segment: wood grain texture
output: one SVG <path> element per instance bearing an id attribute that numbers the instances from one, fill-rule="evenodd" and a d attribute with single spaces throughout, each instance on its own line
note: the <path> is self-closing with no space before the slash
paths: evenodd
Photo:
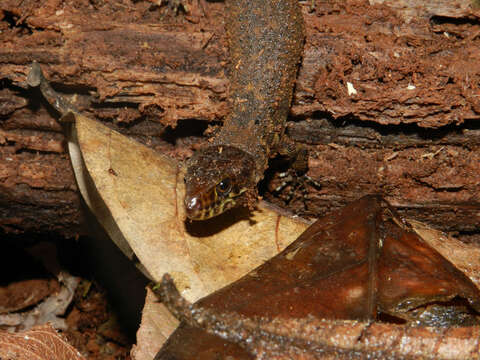
<path id="1" fill-rule="evenodd" d="M 289 132 L 296 141 L 310 145 L 309 174 L 321 187 L 301 182 L 302 191 L 293 183 L 288 183 L 281 192 L 265 193 L 266 198 L 309 216 L 323 214 L 367 193 L 380 192 L 407 214 L 446 230 L 457 231 L 468 239 L 477 239 L 480 208 L 479 154 L 480 80 L 479 11 L 474 2 L 448 1 L 425 2 L 357 1 L 316 2 L 313 13 L 302 2 L 307 34 L 303 61 L 298 77 L 290 121 L 307 120 L 301 136 L 297 130 L 303 123 L 292 122 Z M 39 61 L 58 91 L 72 95 L 76 105 L 90 116 L 105 121 L 160 151 L 182 159 L 191 154 L 192 146 L 209 123 L 217 125 L 227 113 L 228 84 L 226 74 L 228 61 L 223 19 L 224 4 L 220 2 L 190 1 L 190 14 L 173 14 L 151 2 L 101 2 L 48 0 L 40 6 L 36 2 L 5 0 L 0 8 L 0 225 L 8 231 L 51 231 L 70 236 L 81 231 L 80 203 L 68 161 L 64 153 L 60 126 L 55 121 L 55 115 L 24 82 L 32 59 Z M 324 117 L 331 134 L 322 138 L 314 125 Z M 275 175 L 266 188 L 275 189 L 285 180 Z M 165 130 L 165 126 L 177 126 L 177 130 Z M 294 188 L 293 198 L 286 192 Z"/>

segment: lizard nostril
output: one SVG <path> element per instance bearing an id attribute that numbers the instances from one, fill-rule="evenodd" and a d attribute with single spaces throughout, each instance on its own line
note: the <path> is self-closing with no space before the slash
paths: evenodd
<path id="1" fill-rule="evenodd" d="M 200 206 L 200 202 L 198 198 L 197 197 L 193 197 L 189 199 L 185 199 L 185 205 L 188 211 L 198 210 Z"/>

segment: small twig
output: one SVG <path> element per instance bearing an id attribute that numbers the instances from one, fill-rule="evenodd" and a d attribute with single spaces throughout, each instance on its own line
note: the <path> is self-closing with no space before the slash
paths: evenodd
<path id="1" fill-rule="evenodd" d="M 79 113 L 78 109 L 68 101 L 56 92 L 53 89 L 45 78 L 40 66 L 35 60 L 32 64 L 31 69 L 27 77 L 27 84 L 31 87 L 40 87 L 42 94 L 45 98 L 55 109 L 61 113 L 64 120 L 72 117 L 66 115 L 70 113 Z"/>

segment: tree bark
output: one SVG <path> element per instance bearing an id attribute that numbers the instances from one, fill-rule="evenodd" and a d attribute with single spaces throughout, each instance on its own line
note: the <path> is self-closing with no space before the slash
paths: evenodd
<path id="1" fill-rule="evenodd" d="M 406 215 L 429 223 L 443 230 L 455 231 L 466 240 L 480 240 L 480 58 L 480 11 L 476 2 L 452 1 L 372 1 L 316 1 L 313 9 L 310 1 L 302 3 L 307 32 L 303 60 L 299 71 L 288 130 L 291 139 L 309 148 L 309 180 L 291 181 L 277 173 L 268 176 L 265 198 L 290 207 L 301 215 L 319 216 L 367 193 L 382 193 Z M 49 0 L 39 5 L 36 0 L 3 0 L 0 6 L 0 225 L 7 231 L 45 231 L 71 236 L 81 231 L 80 201 L 55 113 L 36 92 L 28 89 L 25 82 L 31 61 L 38 61 L 57 90 L 69 96 L 84 113 L 181 160 L 190 154 L 205 130 L 212 131 L 207 125 L 218 126 L 228 110 L 227 50 L 223 24 L 223 3 L 192 0 L 176 10 L 147 1 Z"/>

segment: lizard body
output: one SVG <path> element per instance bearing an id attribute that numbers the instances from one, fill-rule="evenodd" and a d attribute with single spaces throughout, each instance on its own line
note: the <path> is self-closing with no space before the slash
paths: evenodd
<path id="1" fill-rule="evenodd" d="M 283 137 L 298 65 L 303 47 L 304 30 L 302 14 L 297 0 L 227 0 L 226 30 L 229 41 L 230 60 L 230 112 L 226 119 L 222 128 L 210 144 L 199 150 L 188 160 L 185 178 L 186 186 L 185 206 L 188 218 L 199 220 L 207 219 L 238 205 L 246 205 L 252 207 L 257 198 L 256 184 L 261 180 L 268 165 L 268 160 L 278 149 Z"/>

